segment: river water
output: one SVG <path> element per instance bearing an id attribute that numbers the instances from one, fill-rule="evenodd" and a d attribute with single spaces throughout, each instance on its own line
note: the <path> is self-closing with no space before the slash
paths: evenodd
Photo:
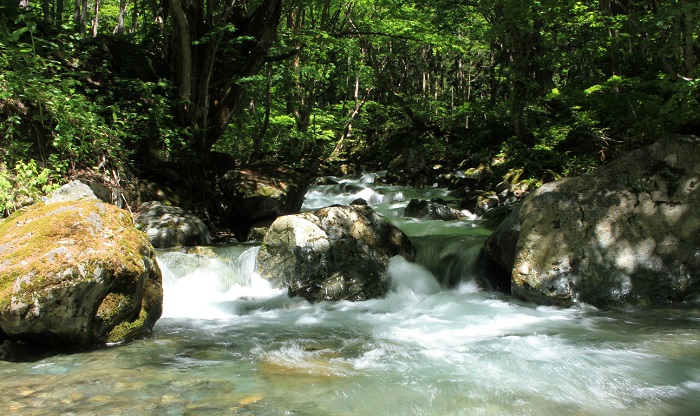
<path id="1" fill-rule="evenodd" d="M 159 252 L 158 259 L 164 274 L 164 313 L 150 338 L 82 353 L 55 356 L 31 363 L 0 363 L 0 414 L 45 415 L 611 415 L 700 415 L 700 310 L 681 307 L 646 310 L 603 311 L 584 305 L 568 309 L 534 306 L 479 287 L 473 280 L 475 252 L 488 234 L 476 220 L 458 222 L 418 221 L 400 217 L 409 199 L 446 196 L 442 189 L 412 190 L 377 184 L 373 174 L 335 184 L 314 187 L 308 192 L 304 210 L 362 198 L 407 233 L 419 250 L 417 265 L 395 258 L 389 265 L 393 289 L 383 300 L 310 304 L 272 288 L 254 274 L 255 245 L 206 248 L 188 254 L 175 250 Z M 460 281 L 451 289 L 440 283 Z"/>

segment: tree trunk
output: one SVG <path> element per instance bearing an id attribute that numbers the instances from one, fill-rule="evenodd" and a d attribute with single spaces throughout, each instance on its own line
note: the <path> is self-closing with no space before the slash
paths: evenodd
<path id="1" fill-rule="evenodd" d="M 207 12 L 199 0 L 167 0 L 173 21 L 173 32 L 170 38 L 169 61 L 174 63 L 174 82 L 177 88 L 178 107 L 177 118 L 179 124 L 190 129 L 189 147 L 195 154 L 203 154 L 209 151 L 224 132 L 241 100 L 244 88 L 236 82 L 241 78 L 256 74 L 264 65 L 281 16 L 283 0 L 263 0 L 251 14 L 242 6 L 235 4 L 232 8 L 228 3 L 220 5 L 220 9 L 211 11 L 216 21 L 207 21 Z M 220 30 L 228 24 L 236 27 L 236 31 Z M 227 45 L 226 53 L 221 53 L 219 45 Z"/>
<path id="2" fill-rule="evenodd" d="M 86 32 L 86 28 L 87 8 L 88 4 L 87 0 L 75 0 L 75 9 L 74 16 L 75 28 L 76 32 L 84 36 Z"/>
<path id="3" fill-rule="evenodd" d="M 176 59 L 174 61 L 175 71 L 175 83 L 178 92 L 177 97 L 181 102 L 179 110 L 185 114 L 180 115 L 185 119 L 191 105 L 192 75 L 192 42 L 188 17 L 185 12 L 182 2 L 178 0 L 170 0 L 169 3 L 173 20 L 175 44 L 173 53 Z"/>
<path id="4" fill-rule="evenodd" d="M 131 27 L 131 34 L 136 33 L 136 32 L 138 28 L 138 15 L 139 17 L 138 8 L 138 1 L 134 1 L 132 12 Z"/>
<path id="5" fill-rule="evenodd" d="M 360 102 L 359 97 L 356 98 L 354 107 L 351 111 L 346 122 L 342 133 L 331 155 L 331 159 L 337 159 L 344 150 L 346 140 L 351 137 L 354 120 L 366 103 L 370 96 L 373 90 L 373 86 L 367 89 L 365 96 Z"/>
<path id="6" fill-rule="evenodd" d="M 74 29 L 76 33 L 81 33 L 81 0 L 74 0 L 74 11 L 73 15 Z"/>
<path id="7" fill-rule="evenodd" d="M 42 8 L 43 18 L 44 22 L 47 26 L 51 24 L 52 19 L 49 0 L 42 0 Z"/>
<path id="8" fill-rule="evenodd" d="M 620 75 L 620 65 L 618 40 L 618 34 L 616 30 L 609 28 L 608 33 L 611 40 L 612 46 L 609 52 L 611 57 L 611 65 L 610 72 L 607 76 Z M 611 0 L 603 0 L 600 2 L 600 6 L 603 12 L 611 19 L 615 17 Z"/>
<path id="9" fill-rule="evenodd" d="M 118 18 L 118 22 L 116 27 L 114 31 L 114 33 L 120 33 L 120 34 L 124 32 L 124 18 L 126 10 L 126 0 L 120 0 L 120 8 Z"/>
<path id="10" fill-rule="evenodd" d="M 60 28 L 61 27 L 63 22 L 64 4 L 64 0 L 57 0 L 56 2 L 56 6 L 54 22 L 56 27 Z"/>
<path id="11" fill-rule="evenodd" d="M 96 38 L 98 30 L 99 14 L 99 0 L 93 0 L 95 1 L 94 8 L 94 17 L 92 27 L 92 36 Z"/>
<path id="12" fill-rule="evenodd" d="M 81 2 L 80 23 L 80 32 L 81 36 L 86 34 L 87 24 L 87 16 L 88 4 L 88 0 L 82 0 Z"/>
<path id="13" fill-rule="evenodd" d="M 693 14 L 689 9 L 687 0 L 681 0 L 682 20 L 682 31 L 684 40 L 683 49 L 683 55 L 685 70 L 685 75 L 690 78 L 696 66 L 696 64 L 694 49 L 694 24 L 695 22 Z"/>
<path id="14" fill-rule="evenodd" d="M 272 81 L 272 64 L 268 62 L 267 75 L 267 79 L 265 97 L 265 111 L 263 125 L 258 134 L 254 137 L 253 150 L 251 157 L 251 161 L 257 161 L 262 154 L 262 143 L 269 127 L 272 103 L 271 97 Z"/>

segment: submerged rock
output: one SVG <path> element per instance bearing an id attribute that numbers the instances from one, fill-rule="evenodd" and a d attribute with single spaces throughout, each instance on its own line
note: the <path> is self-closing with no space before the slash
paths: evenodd
<path id="1" fill-rule="evenodd" d="M 519 214 L 520 231 L 514 251 L 512 270 L 512 293 L 525 299 L 544 304 L 569 305 L 576 302 L 584 302 L 598 306 L 663 304 L 683 301 L 687 296 L 700 291 L 700 137 L 675 137 L 661 140 L 652 145 L 635 151 L 588 174 L 543 185 L 525 200 Z M 503 266 L 511 262 L 509 254 L 500 256 Z M 511 245 L 515 240 L 510 237 L 503 239 L 504 244 Z"/>
<path id="2" fill-rule="evenodd" d="M 316 211 L 280 217 L 273 223 L 264 239 L 257 257 L 258 273 L 279 287 L 286 287 L 290 296 L 300 296 L 312 302 L 327 300 L 362 300 L 384 296 L 389 289 L 389 279 L 387 275 L 387 266 L 390 258 L 397 255 L 413 260 L 414 250 L 406 235 L 375 212 L 369 206 L 354 205 L 328 207 Z"/>
<path id="3" fill-rule="evenodd" d="M 157 201 L 142 203 L 134 220 L 137 228 L 145 232 L 153 246 L 159 248 L 167 248 L 181 246 L 193 246 L 210 244 L 211 240 L 209 230 L 202 220 L 184 209 L 178 207 L 165 205 Z"/>
<path id="4" fill-rule="evenodd" d="M 405 208 L 404 212 L 404 216 L 420 219 L 434 220 L 453 221 L 465 220 L 466 216 L 459 210 L 448 206 L 444 203 L 432 200 L 430 201 L 416 199 L 412 199 Z"/>
<path id="5" fill-rule="evenodd" d="M 0 224 L 0 329 L 9 340 L 38 345 L 90 345 L 123 341 L 149 332 L 161 313 L 162 305 L 161 273 L 156 263 L 154 251 L 145 234 L 135 229 L 130 214 L 114 206 L 90 197 L 76 201 L 67 200 L 48 204 L 40 203 L 17 212 Z"/>

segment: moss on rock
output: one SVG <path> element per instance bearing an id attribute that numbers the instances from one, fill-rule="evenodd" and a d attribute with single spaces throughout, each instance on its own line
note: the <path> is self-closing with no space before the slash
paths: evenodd
<path id="1" fill-rule="evenodd" d="M 82 200 L 47 204 L 40 203 L 19 211 L 0 224 L 0 327 L 10 338 L 41 342 L 90 344 L 119 341 L 112 334 L 114 327 L 140 322 L 141 330 L 145 322 L 154 323 L 160 315 L 162 299 L 161 274 L 155 262 L 155 254 L 145 234 L 135 229 L 128 213 L 114 206 L 94 200 Z M 139 319 L 144 312 L 150 319 Z"/>

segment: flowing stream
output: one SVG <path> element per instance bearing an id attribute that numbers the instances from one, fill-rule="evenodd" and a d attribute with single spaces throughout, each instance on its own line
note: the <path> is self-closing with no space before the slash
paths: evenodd
<path id="1" fill-rule="evenodd" d="M 421 221 L 400 217 L 410 198 L 446 197 L 443 189 L 418 190 L 381 185 L 371 174 L 337 184 L 316 186 L 308 192 L 304 209 L 309 210 L 336 203 L 344 204 L 360 197 L 408 234 L 420 252 L 416 264 L 394 258 L 389 267 L 393 290 L 385 298 L 371 301 L 310 304 L 272 288 L 254 273 L 256 246 L 206 247 L 187 253 L 177 250 L 159 251 L 158 259 L 164 274 L 164 313 L 150 337 L 122 345 L 24 363 L 0 362 L 0 414 L 45 415 L 578 415 L 688 415 L 700 414 L 700 310 L 680 307 L 645 310 L 605 311 L 585 306 L 567 309 L 535 306 L 480 288 L 474 280 L 474 257 L 488 233 L 476 220 L 457 222 Z M 442 283 L 457 283 L 450 289 Z"/>

